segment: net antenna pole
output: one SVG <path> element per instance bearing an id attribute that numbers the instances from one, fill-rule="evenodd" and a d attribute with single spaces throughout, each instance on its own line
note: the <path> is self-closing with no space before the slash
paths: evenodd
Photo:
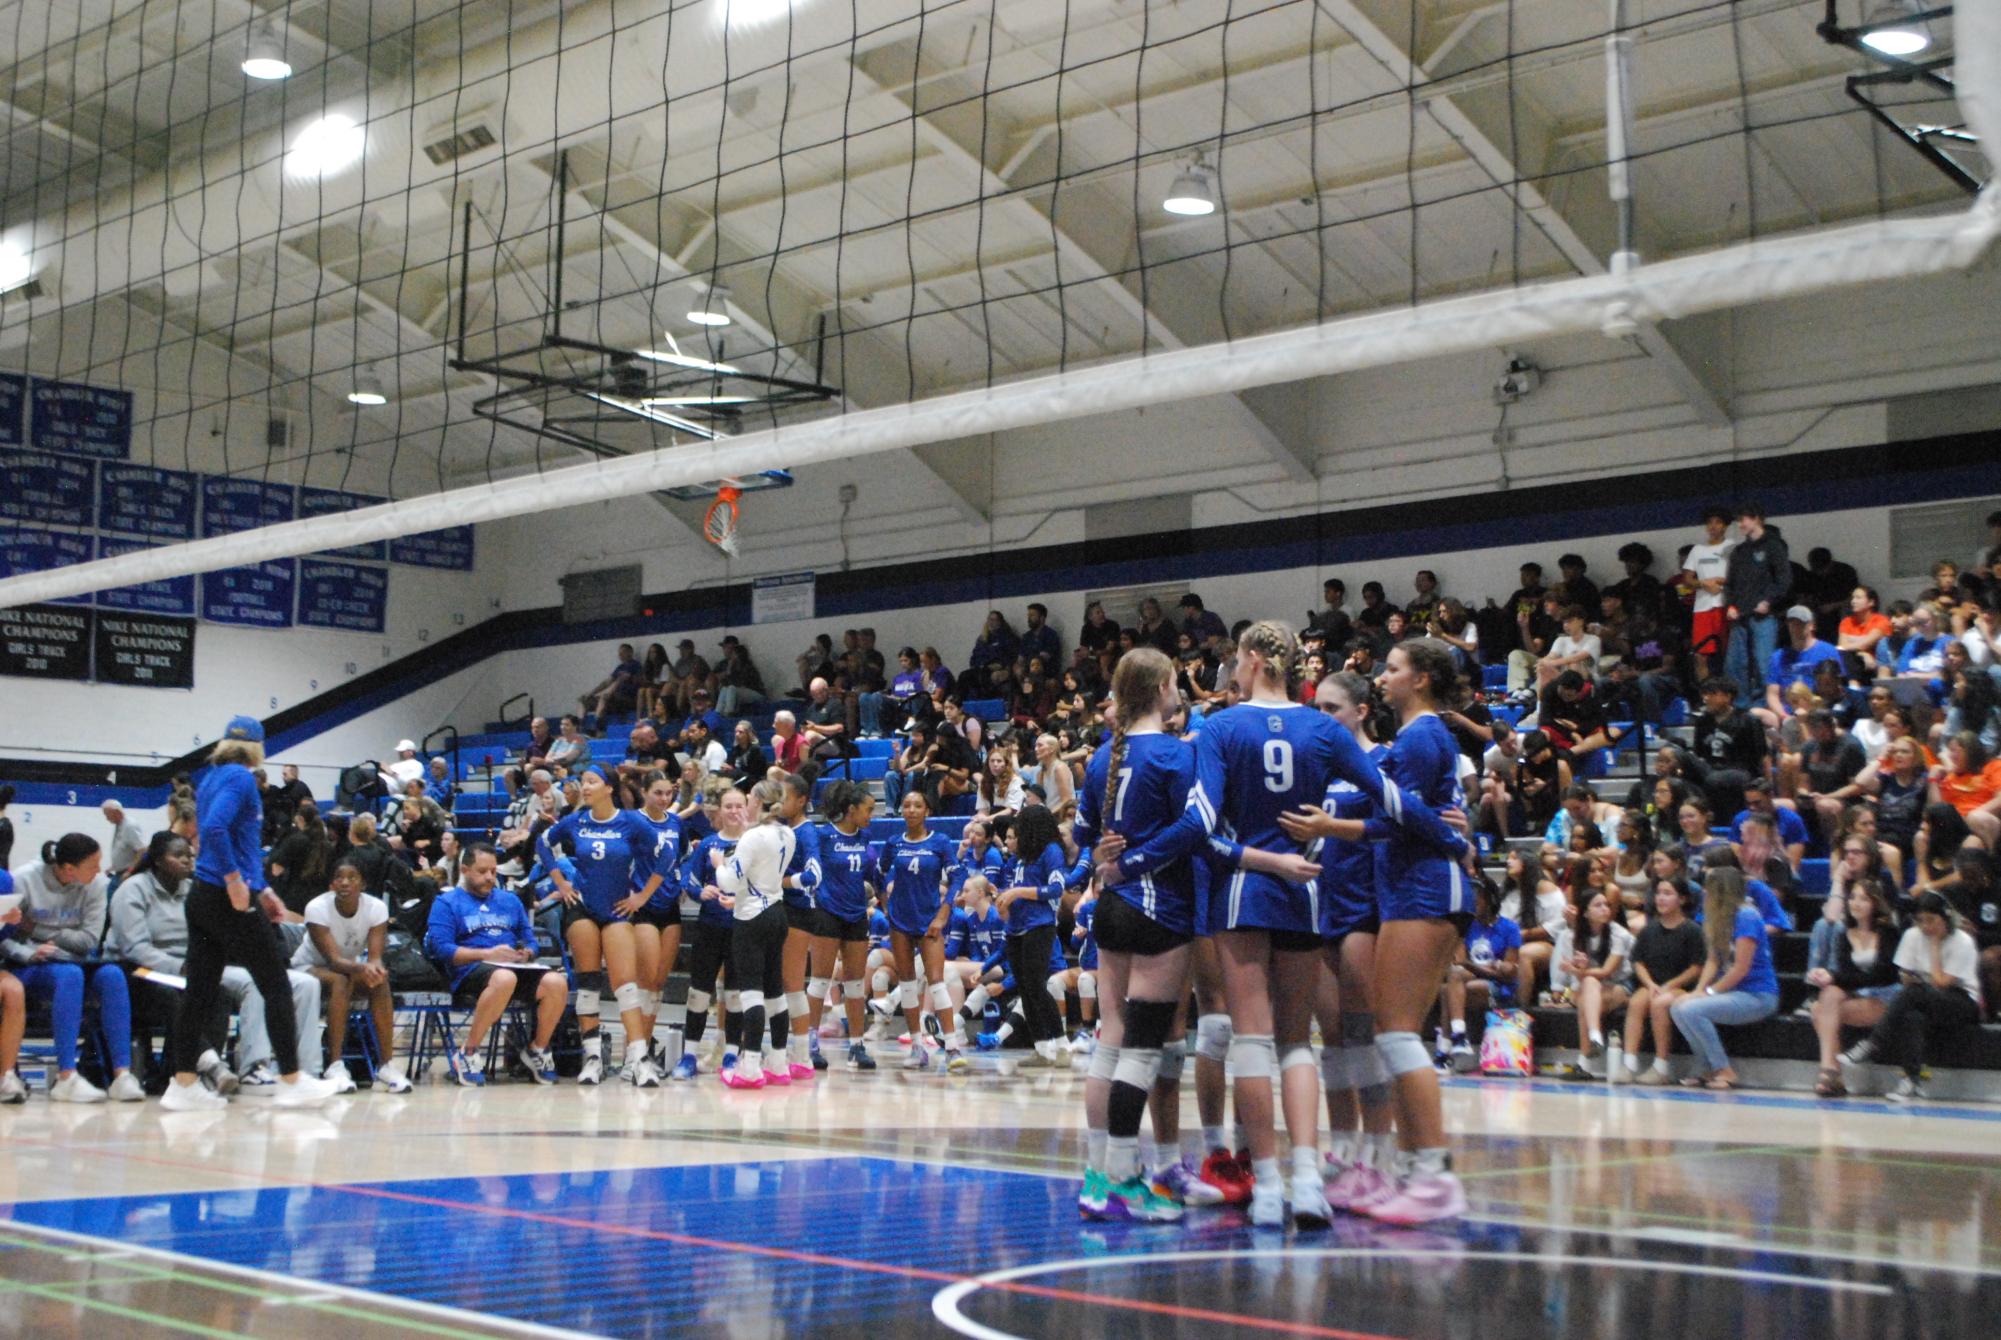
<path id="1" fill-rule="evenodd" d="M 1609 20 L 1605 44 L 1606 66 L 1606 131 L 1609 192 L 1617 220 L 1616 249 L 1609 261 L 1608 270 L 1613 277 L 1626 277 L 1639 263 L 1634 237 L 1630 147 L 1634 115 L 1631 82 L 1632 37 L 1627 28 L 1627 0 L 1608 0 Z M 1639 325 L 1629 303 L 1621 299 L 1609 305 L 1601 328 L 1609 338 L 1628 338 L 1638 333 Z"/>
<path id="2" fill-rule="evenodd" d="M 551 336 L 561 338 L 561 322 L 564 305 L 563 276 L 566 223 L 567 173 L 567 148 L 558 153 L 555 183 L 555 244 L 551 261 L 551 289 L 552 295 L 550 325 Z"/>

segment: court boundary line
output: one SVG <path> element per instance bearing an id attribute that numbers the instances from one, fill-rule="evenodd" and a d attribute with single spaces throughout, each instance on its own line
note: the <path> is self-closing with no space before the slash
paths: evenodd
<path id="1" fill-rule="evenodd" d="M 1484 1260 L 1527 1262 L 1567 1262 L 1618 1269 L 1647 1270 L 1817 1289 L 1827 1293 L 1846 1292 L 1895 1297 L 1897 1291 L 1884 1285 L 1694 1263 L 1648 1261 L 1616 1257 L 1582 1256 L 1572 1253 L 1406 1248 L 1332 1248 L 1197 1249 L 1133 1256 L 1083 1257 L 1021 1266 L 988 1273 L 942 1290 L 932 1300 L 932 1314 L 942 1325 L 973 1340 L 1028 1340 L 972 1320 L 960 1311 L 959 1302 L 981 1290 L 1013 1291 L 1021 1278 L 1070 1270 L 1088 1270 L 1118 1264 L 1260 1259 L 1405 1259 L 1430 1256 L 1447 1257 L 1455 1261 Z M 1390 1340 L 1376 1332 L 1333 1331 L 1339 1335 Z"/>

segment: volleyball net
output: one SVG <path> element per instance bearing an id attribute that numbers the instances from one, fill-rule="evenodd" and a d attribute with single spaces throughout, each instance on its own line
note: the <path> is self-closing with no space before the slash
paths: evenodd
<path id="1" fill-rule="evenodd" d="M 316 491 L 335 503 L 121 540 L 94 514 L 95 550 L 8 547 L 0 605 L 21 605 L 642 494 L 685 505 L 828 463 L 1192 397 L 1231 396 L 1245 433 L 1270 432 L 1258 387 L 1564 334 L 1598 332 L 1690 373 L 1670 327 L 1679 318 L 1846 286 L 1951 272 L 1979 261 L 2001 227 L 1983 146 L 2001 144 L 2001 6 L 1806 0 L 1186 0 L 1171 6 L 1077 0 L 747 0 L 493 4 L 98 0 L 61 6 L 0 5 L 16 61 L 0 78 L 6 177 L 0 196 L 0 448 L 32 458 L 83 452 L 167 472 Z M 0 504 L 9 528 L 51 524 L 26 496 Z M 105 426 L 123 412 L 124 457 Z"/>

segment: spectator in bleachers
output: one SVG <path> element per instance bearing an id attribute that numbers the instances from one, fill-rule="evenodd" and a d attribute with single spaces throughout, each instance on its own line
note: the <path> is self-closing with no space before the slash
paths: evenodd
<path id="1" fill-rule="evenodd" d="M 728 761 L 728 750 L 716 733 L 712 733 L 709 715 L 695 715 L 688 720 L 685 735 L 685 747 L 688 758 L 700 765 L 706 774 L 718 774 Z"/>
<path id="2" fill-rule="evenodd" d="M 1049 672 L 1050 663 L 1039 654 L 1027 658 L 1026 670 L 1021 675 L 1008 702 L 1008 714 L 1015 723 L 1032 729 L 1046 718 L 1055 705 L 1056 685 Z"/>
<path id="3" fill-rule="evenodd" d="M 1905 1075 L 1887 1097 L 1895 1103 L 1923 1098 L 1922 1078 L 1928 1053 L 1941 1035 L 1978 1025 L 1983 1015 L 1978 951 L 1973 938 L 1960 926 L 1957 912 L 1943 894 L 1931 891 L 1919 898 L 1913 926 L 1898 941 L 1894 961 L 1903 982 L 1869 1036 L 1841 1055 L 1843 1066 L 1859 1066 L 1879 1059 L 1902 1066 Z"/>
<path id="4" fill-rule="evenodd" d="M 1193 591 L 1182 596 L 1178 606 L 1181 617 L 1181 630 L 1189 635 L 1198 648 L 1203 647 L 1213 639 L 1228 636 L 1228 630 L 1220 616 L 1206 608 L 1202 598 Z"/>
<path id="5" fill-rule="evenodd" d="M 417 745 L 413 740 L 406 738 L 396 744 L 397 760 L 381 770 L 391 794 L 400 794 L 407 783 L 413 780 L 422 781 L 426 774 L 425 764 L 417 758 Z"/>
<path id="6" fill-rule="evenodd" d="M 1943 669 L 1946 647 L 1950 641 L 1945 614 L 1931 602 L 1922 602 L 1912 607 L 1909 617 L 1909 634 L 1900 646 L 1893 666 L 1886 666 L 1879 656 L 1879 676 L 1908 680 L 1928 681 L 1937 677 Z M 1893 615 L 1893 638 L 1895 620 Z"/>
<path id="7" fill-rule="evenodd" d="M 441 755 L 430 759 L 424 793 L 425 797 L 448 815 L 454 810 L 457 792 L 451 774 L 450 762 Z"/>
<path id="8" fill-rule="evenodd" d="M 51 1005 L 58 1074 L 48 1091 L 51 1101 L 94 1103 L 105 1101 L 107 1094 L 77 1072 L 85 995 L 97 999 L 108 1056 L 103 1058 L 113 1077 L 107 1095 L 115 1101 L 140 1101 L 145 1094 L 130 1072 L 130 1004 L 125 978 L 116 965 L 92 963 L 100 948 L 107 915 L 107 883 L 101 872 L 103 852 L 96 840 L 79 832 L 43 844 L 40 859 L 11 871 L 15 893 L 22 897 L 23 920 L 0 945 L 1 954 L 29 997 L 47 999 Z"/>
<path id="9" fill-rule="evenodd" d="M 1949 739 L 1962 733 L 1973 734 L 1991 755 L 2001 748 L 2001 708 L 1997 708 L 1997 697 L 2001 692 L 1987 671 L 1972 663 L 1964 640 L 1952 644 L 1948 651 L 1944 681 L 1946 688 L 1945 713 L 1941 728 L 1941 739 Z"/>
<path id="10" fill-rule="evenodd" d="M 138 823 L 128 818 L 120 803 L 114 799 L 107 799 L 101 805 L 100 810 L 113 829 L 107 849 L 107 875 L 113 882 L 128 872 L 147 848 L 147 835 Z"/>
<path id="11" fill-rule="evenodd" d="M 1728 678 L 1712 677 L 1702 684 L 1703 711 L 1695 722 L 1693 753 L 1690 760 L 1691 782 L 1711 795 L 1719 809 L 1734 813 L 1750 779 L 1764 775 L 1768 744 L 1765 728 L 1737 705 L 1739 686 Z"/>
<path id="12" fill-rule="evenodd" d="M 1413 635 L 1411 622 L 1406 611 L 1399 609 L 1392 609 L 1386 614 L 1383 627 L 1383 642 L 1391 648 Z"/>
<path id="13" fill-rule="evenodd" d="M 706 688 L 700 688 L 691 693 L 689 713 L 668 741 L 669 745 L 682 752 L 690 752 L 691 729 L 697 720 L 703 722 L 709 738 L 721 739 L 725 732 L 724 718 L 714 707 L 711 692 Z"/>
<path id="14" fill-rule="evenodd" d="M 1071 765 L 1061 758 L 1061 741 L 1054 734 L 1042 734 L 1035 738 L 1032 766 L 1023 770 L 1024 783 L 1038 792 L 1044 805 L 1051 810 L 1061 825 L 1075 816 L 1077 779 Z"/>
<path id="15" fill-rule="evenodd" d="M 580 714 L 595 717 L 601 732 L 606 718 L 613 711 L 629 711 L 635 708 L 643 678 L 643 669 L 630 643 L 617 645 L 614 665 L 606 678 L 580 696 Z"/>
<path id="16" fill-rule="evenodd" d="M 1933 777 L 1933 800 L 1951 805 L 1959 813 L 1973 837 L 1990 850 L 2001 846 L 2001 759 L 1992 758 L 1978 736 L 1970 731 L 1962 731 L 1945 742 L 1941 769 Z"/>
<path id="17" fill-rule="evenodd" d="M 1560 610 L 1561 632 L 1550 644 L 1547 652 L 1535 662 L 1536 683 L 1544 687 L 1567 670 L 1586 677 L 1595 675 L 1604 649 L 1602 639 L 1586 628 L 1586 607 L 1569 603 Z M 1597 610 L 1598 604 L 1594 601 L 1591 610 Z"/>
<path id="18" fill-rule="evenodd" d="M 1740 706 L 1749 707 L 1762 699 L 1763 677 L 1780 640 L 1779 616 L 1794 579 L 1788 549 L 1779 528 L 1767 525 L 1762 506 L 1755 502 L 1744 502 L 1736 510 L 1741 539 L 1729 553 L 1725 589 L 1726 615 L 1731 626 L 1727 653 L 1728 672 L 1738 685 Z"/>
<path id="19" fill-rule="evenodd" d="M 961 729 L 941 721 L 929 752 L 924 777 L 924 789 L 930 801 L 933 814 L 951 815 L 970 812 L 982 767 L 980 757 Z"/>
<path id="20" fill-rule="evenodd" d="M 1517 960 L 1516 998 L 1525 1007 L 1535 1003 L 1537 974 L 1546 979 L 1557 936 L 1562 933 L 1567 923 L 1566 902 L 1558 885 L 1548 877 L 1536 855 L 1511 848 L 1506 855 L 1498 909 L 1499 915 L 1517 924 L 1521 939 Z"/>
<path id="21" fill-rule="evenodd" d="M 643 719 L 661 710 L 662 695 L 666 692 L 671 678 L 671 670 L 665 645 L 656 642 L 649 645 L 642 661 L 635 708 L 637 716 Z"/>
<path id="22" fill-rule="evenodd" d="M 1816 636 L 1831 643 L 1837 638 L 1839 625 L 1850 608 L 1851 597 L 1860 582 L 1853 565 L 1836 561 L 1827 547 L 1814 547 L 1808 551 L 1805 576 L 1796 582 L 1793 598 L 1811 609 Z"/>
<path id="23" fill-rule="evenodd" d="M 1779 853 L 1795 872 L 1804 856 L 1809 834 L 1806 825 L 1796 811 L 1777 807 L 1770 781 L 1760 776 L 1747 784 L 1744 791 L 1744 808 L 1733 817 L 1730 827 L 1730 838 L 1733 843 L 1742 843 L 1746 822 L 1755 817 L 1762 817 L 1772 824 L 1777 834 Z"/>
<path id="24" fill-rule="evenodd" d="M 1621 580 L 1604 588 L 1600 595 L 1617 592 L 1626 610 L 1633 614 L 1643 613 L 1652 618 L 1659 618 L 1663 612 L 1666 593 L 1659 579 L 1650 572 L 1656 556 L 1648 545 L 1635 541 L 1621 546 L 1616 555 L 1626 574 Z"/>
<path id="25" fill-rule="evenodd" d="M 506 821 L 496 840 L 497 845 L 505 860 L 513 860 L 520 856 L 525 845 L 531 844 L 536 831 L 541 826 L 554 822 L 559 813 L 560 795 L 555 789 L 552 775 L 547 769 L 537 768 L 529 774 L 527 785 L 518 792 L 510 805 Z"/>
<path id="26" fill-rule="evenodd" d="M 1475 882 L 1475 913 L 1464 933 L 1444 983 L 1443 1011 L 1450 1031 L 1448 1057 L 1456 1070 L 1470 1070 L 1476 1059 L 1467 1037 L 1465 1020 L 1469 1006 L 1478 1011 L 1514 1008 L 1520 971 L 1521 926 L 1500 911 L 1498 890 L 1485 878 Z"/>
<path id="27" fill-rule="evenodd" d="M 834 760 L 854 755 L 853 728 L 848 716 L 846 703 L 834 695 L 826 679 L 817 677 L 808 684 L 808 701 L 799 721 L 800 732 L 806 739 L 806 758 L 823 766 Z M 797 767 L 787 771 L 798 772 Z"/>
<path id="28" fill-rule="evenodd" d="M 661 739 L 657 728 L 651 721 L 642 719 L 634 727 L 628 739 L 625 756 L 620 765 L 621 771 L 630 770 L 639 774 L 654 771 L 663 771 L 670 780 L 677 780 L 679 765 L 674 750 Z"/>
<path id="29" fill-rule="evenodd" d="M 771 757 L 760 745 L 754 729 L 749 721 L 739 721 L 734 728 L 731 745 L 724 763 L 713 771 L 738 789 L 746 791 L 766 776 L 772 766 Z"/>
<path id="30" fill-rule="evenodd" d="M 1714 817 L 1710 801 L 1699 791 L 1691 790 L 1678 811 L 1679 843 L 1690 880 L 1700 881 L 1708 858 L 1713 852 L 1730 849 L 1729 840 L 1711 832 Z"/>
<path id="31" fill-rule="evenodd" d="M 414 868 L 427 863 L 436 856 L 441 835 L 449 825 L 449 816 L 419 792 L 407 795 L 399 806 L 391 806 L 380 829 L 383 839 L 405 864 Z"/>
<path id="32" fill-rule="evenodd" d="M 805 695 L 810 684 L 815 678 L 831 678 L 836 672 L 833 644 L 830 633 L 822 632 L 816 635 L 806 650 L 795 661 L 798 688 L 787 691 L 787 697 L 800 697 Z"/>
<path id="33" fill-rule="evenodd" d="M 1575 606 L 1590 612 L 1596 612 L 1600 606 L 1600 589 L 1588 576 L 1588 563 L 1580 554 L 1566 553 L 1558 558 L 1559 579 L 1554 589 L 1561 597 L 1565 606 Z"/>
<path id="34" fill-rule="evenodd" d="M 1885 715 L 1894 707 L 1894 697 L 1888 686 L 1874 683 L 1868 690 L 1864 698 L 1864 713 L 1857 717 L 1850 733 L 1863 751 L 1866 762 L 1873 764 L 1880 759 L 1890 739 L 1889 734 L 1883 723 Z"/>
<path id="35" fill-rule="evenodd" d="M 1345 584 L 1339 577 L 1329 577 L 1323 583 L 1323 607 L 1309 615 L 1305 628 L 1322 633 L 1325 646 L 1335 648 L 1345 647 L 1353 632 L 1353 621 L 1344 608 L 1346 591 Z"/>
<path id="36" fill-rule="evenodd" d="M 934 709 L 939 708 L 953 693 L 955 678 L 952 671 L 945 667 L 939 654 L 934 647 L 926 646 L 920 654 L 921 684 L 924 692 L 930 699 Z"/>
<path id="37" fill-rule="evenodd" d="M 1475 684 L 1479 679 L 1478 672 L 1481 662 L 1478 628 L 1472 621 L 1465 607 L 1460 601 L 1448 597 L 1440 601 L 1429 622 L 1427 635 L 1444 642 L 1452 648 L 1462 674 Z"/>
<path id="38" fill-rule="evenodd" d="M 1838 672 L 1842 664 L 1840 653 L 1832 644 L 1821 641 L 1815 636 L 1813 612 L 1805 605 L 1794 605 L 1785 610 L 1785 640 L 1769 657 L 1764 672 L 1765 689 L 1764 708 L 1760 718 L 1768 728 L 1775 729 L 1792 713 L 1786 698 L 1786 691 L 1795 684 L 1813 685 L 1816 668 L 1823 662 L 1831 662 Z"/>
<path id="39" fill-rule="evenodd" d="M 1079 649 L 1090 654 L 1094 659 L 1117 645 L 1119 629 L 1110 620 L 1101 601 L 1093 600 L 1086 608 L 1083 625 L 1079 634 Z"/>
<path id="40" fill-rule="evenodd" d="M 922 790 L 931 754 L 931 728 L 919 721 L 910 727 L 906 745 L 893 756 L 884 776 L 885 809 L 898 810 L 903 795 L 910 790 Z"/>
<path id="41" fill-rule="evenodd" d="M 265 862 L 267 883 L 290 913 L 303 914 L 306 903 L 323 890 L 331 856 L 331 843 L 316 804 L 308 800 L 299 806 L 292 818 L 291 828 L 269 852 Z"/>
<path id="42" fill-rule="evenodd" d="M 1343 671 L 1354 673 L 1372 681 L 1381 675 L 1383 666 L 1376 652 L 1376 640 L 1359 634 L 1348 645 L 1346 658 L 1342 665 Z"/>
<path id="43" fill-rule="evenodd" d="M 1640 1084 L 1654 1086 L 1665 1084 L 1669 1078 L 1673 1032 L 1671 1026 L 1671 1007 L 1696 983 L 1706 956 L 1701 928 L 1694 922 L 1697 893 L 1684 876 L 1677 874 L 1656 880 L 1652 889 L 1652 915 L 1634 939 L 1632 950 L 1633 986 L 1624 1024 L 1624 1065 Z M 1641 1056 L 1650 1023 L 1653 1034 L 1656 1060 L 1642 1072 Z"/>
<path id="44" fill-rule="evenodd" d="M 1874 679 L 1878 669 L 1877 653 L 1880 645 L 1891 633 L 1891 620 L 1879 610 L 1879 598 L 1873 588 L 1856 584 L 1849 592 L 1846 616 L 1839 621 L 1836 631 L 1836 644 L 1843 657 L 1845 673 L 1854 680 Z"/>
<path id="45" fill-rule="evenodd" d="M 1809 712 L 1806 722 L 1807 737 L 1799 753 L 1781 757 L 1779 773 L 1780 806 L 1799 812 L 1810 831 L 1818 832 L 1823 841 L 1829 841 L 1847 805 L 1863 792 L 1860 778 L 1869 763 L 1861 745 L 1840 727 L 1834 713 L 1824 707 Z"/>
<path id="46" fill-rule="evenodd" d="M 1552 959 L 1552 986 L 1569 990 L 1578 1018 L 1580 1068 L 1588 1075 L 1597 1075 L 1591 1064 L 1604 1053 L 1603 1020 L 1625 1008 L 1630 992 L 1633 937 L 1617 912 L 1616 892 L 1588 886 L 1575 897 L 1576 915 L 1557 943 Z"/>
<path id="47" fill-rule="evenodd" d="M 662 721 L 679 720 L 694 711 L 694 695 L 698 689 L 714 694 L 714 672 L 708 661 L 698 655 L 695 641 L 686 637 L 677 642 L 675 659 L 671 663 L 660 694 L 656 713 Z"/>
<path id="48" fill-rule="evenodd" d="M 1380 582 L 1371 580 L 1364 583 L 1361 589 L 1362 606 L 1353 617 L 1358 635 L 1366 633 L 1372 637 L 1379 637 L 1386 623 L 1388 615 L 1394 607 L 1387 602 L 1385 590 Z M 1381 653 L 1381 646 L 1378 642 L 1379 658 Z"/>
<path id="49" fill-rule="evenodd" d="M 1683 1085 L 1721 1090 L 1738 1088 L 1740 1082 L 1716 1029 L 1720 1025 L 1745 1025 L 1770 1017 L 1778 1010 L 1779 986 L 1764 925 L 1756 908 L 1747 902 L 1746 881 L 1741 871 L 1722 867 L 1708 872 L 1704 882 L 1704 927 L 1706 958 L 1694 990 L 1672 1002 L 1669 1017 L 1697 1055 L 1699 1072 L 1683 1080 Z"/>
<path id="50" fill-rule="evenodd" d="M 745 645 L 733 635 L 726 635 L 720 643 L 724 658 L 716 672 L 717 709 L 726 717 L 735 716 L 741 709 L 766 701 L 768 694 L 765 684 Z"/>
<path id="51" fill-rule="evenodd" d="M 1175 655 L 1178 627 L 1166 618 L 1158 601 L 1150 596 L 1141 601 L 1139 608 L 1139 622 L 1133 630 L 1135 645 L 1151 646 L 1170 656 Z"/>
<path id="52" fill-rule="evenodd" d="M 1020 639 L 1003 613 L 997 609 L 989 611 L 980 635 L 976 640 L 967 661 L 967 672 L 984 671 L 998 664 L 1011 664 L 1017 652 Z"/>
<path id="53" fill-rule="evenodd" d="M 785 773 L 797 773 L 804 764 L 808 754 L 809 739 L 798 727 L 795 715 L 792 711 L 782 709 L 774 715 L 770 750 L 774 767 Z"/>
<path id="54" fill-rule="evenodd" d="M 529 772 L 549 766 L 549 754 L 555 743 L 555 737 L 546 718 L 537 715 L 530 723 L 529 739 L 524 748 L 523 768 Z"/>
<path id="55" fill-rule="evenodd" d="M 437 856 L 425 867 L 425 871 L 440 888 L 449 887 L 457 882 L 462 858 L 462 845 L 456 831 L 448 828 L 441 834 Z"/>
<path id="56" fill-rule="evenodd" d="M 1997 877 L 1994 853 L 1968 845 L 1961 848 L 1954 858 L 1954 871 L 1958 883 L 1948 894 L 1980 952 L 1980 975 L 1983 999 L 1990 1012 L 2001 1011 L 2001 877 Z"/>
<path id="57" fill-rule="evenodd" d="M 1928 890 L 1951 887 L 1957 880 L 1953 859 L 1967 843 L 1975 840 L 1964 819 L 1952 805 L 1934 800 L 1925 806 L 1921 825 L 1913 844 L 1917 876 L 1906 893 L 1912 901 Z"/>
<path id="58" fill-rule="evenodd" d="M 1031 658 L 1040 656 L 1048 669 L 1052 671 L 1064 663 L 1062 640 L 1054 628 L 1049 625 L 1047 607 L 1037 601 L 1026 607 L 1026 625 L 1019 642 L 1018 655 Z"/>
<path id="59" fill-rule="evenodd" d="M 979 777 L 977 814 L 992 818 L 1018 813 L 1025 801 L 1025 785 L 1015 765 L 1013 751 L 1005 746 L 996 746 L 989 751 Z"/>
<path id="60" fill-rule="evenodd" d="M 1419 569 L 1413 575 L 1413 598 L 1404 608 L 1407 627 L 1421 630 L 1428 624 L 1442 597 L 1436 573 L 1428 569 Z"/>
<path id="61" fill-rule="evenodd" d="M 592 757 L 590 741 L 582 732 L 578 717 L 566 715 L 562 718 L 558 738 L 549 748 L 546 761 L 551 770 L 561 769 L 564 774 L 574 775 L 590 764 Z"/>
<path id="62" fill-rule="evenodd" d="M 1590 679 L 1582 671 L 1564 670 L 1543 690 L 1537 725 L 1574 767 L 1593 753 L 1613 747 L 1626 733 L 1625 728 L 1610 725 Z"/>

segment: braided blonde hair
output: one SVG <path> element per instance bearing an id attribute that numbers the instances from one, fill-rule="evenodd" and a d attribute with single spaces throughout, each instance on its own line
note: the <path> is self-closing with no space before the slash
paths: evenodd
<path id="1" fill-rule="evenodd" d="M 1297 641 L 1292 629 L 1282 621 L 1260 620 L 1245 628 L 1238 640 L 1239 654 L 1255 653 L 1263 659 L 1268 673 L 1275 676 L 1277 687 L 1284 692 L 1288 686 L 1289 668 L 1295 653 Z"/>

